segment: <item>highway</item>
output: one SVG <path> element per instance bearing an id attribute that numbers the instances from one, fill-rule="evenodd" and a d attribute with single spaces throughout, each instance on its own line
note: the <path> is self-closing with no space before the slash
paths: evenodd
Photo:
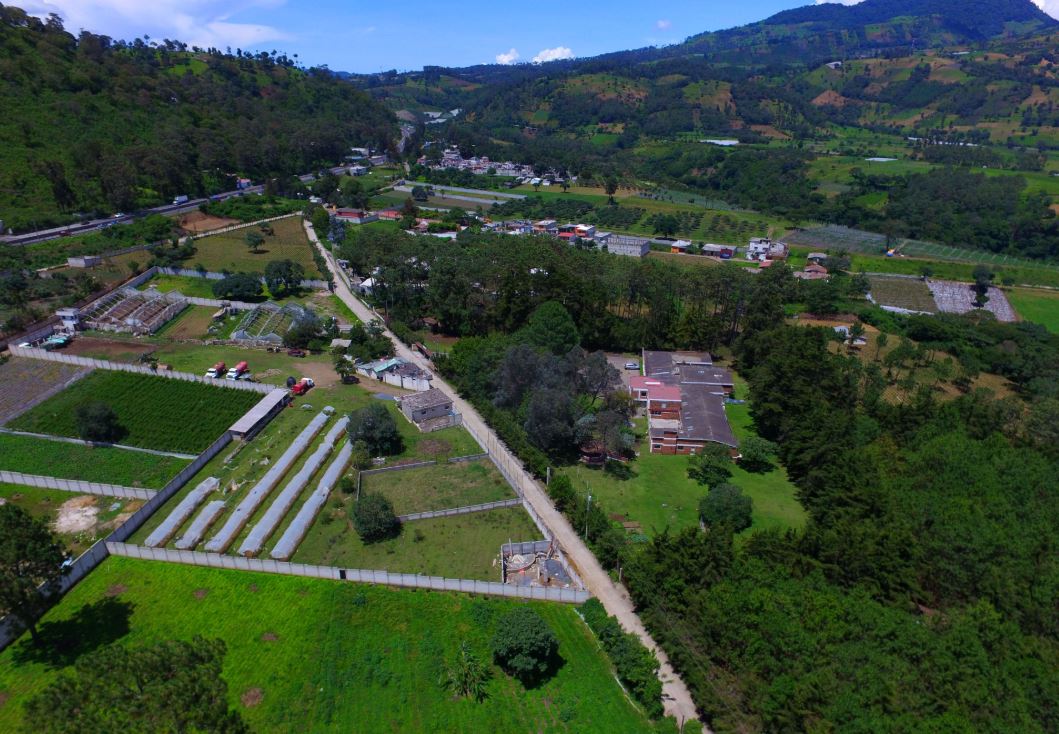
<path id="1" fill-rule="evenodd" d="M 168 215 L 177 215 L 197 210 L 201 204 L 211 201 L 221 201 L 235 196 L 262 193 L 265 187 L 260 184 L 243 189 L 225 192 L 206 198 L 196 198 L 180 204 L 169 204 L 139 211 L 132 214 L 119 213 L 111 216 L 18 235 L 0 235 L 0 243 L 12 246 L 25 246 L 63 237 L 87 233 L 102 229 L 107 226 L 131 223 L 136 220 L 153 214 Z M 299 175 L 300 181 L 307 182 L 315 179 L 315 173 Z M 337 174 L 348 169 L 348 165 L 330 168 L 330 172 Z"/>

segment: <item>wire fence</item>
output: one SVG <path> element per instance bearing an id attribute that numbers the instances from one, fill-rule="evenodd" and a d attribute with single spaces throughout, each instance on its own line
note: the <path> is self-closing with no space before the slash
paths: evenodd
<path id="1" fill-rule="evenodd" d="M 579 589 L 521 586 L 467 579 L 455 579 L 373 570 L 347 569 L 334 567 L 291 563 L 283 561 L 158 548 L 150 548 L 118 542 L 106 541 L 106 549 L 111 555 L 148 560 L 162 561 L 202 567 L 271 573 L 303 577 L 337 580 L 410 588 L 579 604 L 591 597 L 589 593 Z"/>
<path id="2" fill-rule="evenodd" d="M 402 523 L 443 517 L 448 517 L 469 514 L 519 506 L 523 501 L 519 498 L 495 501 L 487 503 L 447 509 L 419 512 L 398 516 L 398 520 Z"/>

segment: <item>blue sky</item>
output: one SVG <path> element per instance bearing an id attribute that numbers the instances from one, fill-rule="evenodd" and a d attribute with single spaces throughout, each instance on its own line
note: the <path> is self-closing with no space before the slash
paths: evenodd
<path id="1" fill-rule="evenodd" d="M 402 0 L 398 1 L 328 0 L 4 0 L 41 16 L 53 11 L 63 17 L 68 30 L 75 32 L 83 28 L 118 38 L 176 38 L 194 45 L 264 50 L 283 50 L 309 65 L 325 64 L 336 70 L 365 72 L 389 69 L 412 70 L 427 64 L 462 66 L 484 63 L 545 60 L 677 42 L 698 32 L 721 29 L 762 19 L 782 9 L 804 5 L 813 0 L 755 0 L 736 4 L 728 0 L 606 0 L 542 0 L 517 4 L 494 0 Z M 1058 16 L 1059 0 L 1033 0 Z"/>

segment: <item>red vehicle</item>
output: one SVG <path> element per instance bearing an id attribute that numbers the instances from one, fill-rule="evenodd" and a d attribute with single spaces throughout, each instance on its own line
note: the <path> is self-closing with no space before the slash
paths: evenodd
<path id="1" fill-rule="evenodd" d="M 301 396 L 308 392 L 315 384 L 311 378 L 304 377 L 292 387 L 291 391 L 294 396 Z"/>
<path id="2" fill-rule="evenodd" d="M 225 377 L 226 364 L 222 361 L 217 363 L 207 371 L 205 376 L 209 378 L 213 378 L 217 379 Z"/>
<path id="3" fill-rule="evenodd" d="M 233 380 L 238 380 L 242 375 L 248 371 L 249 367 L 248 363 L 246 361 L 242 361 L 227 371 L 226 379 Z"/>

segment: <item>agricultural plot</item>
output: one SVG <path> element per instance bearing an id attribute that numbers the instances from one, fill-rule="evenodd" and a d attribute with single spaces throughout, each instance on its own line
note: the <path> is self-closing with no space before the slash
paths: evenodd
<path id="1" fill-rule="evenodd" d="M 87 375 L 91 371 L 81 367 L 53 362 L 31 359 L 13 358 L 0 365 L 0 426 L 13 419 L 41 400 L 45 395 Z"/>
<path id="2" fill-rule="evenodd" d="M 41 489 L 14 485 L 0 484 L 0 504 L 13 504 L 21 507 L 35 517 L 44 521 L 60 538 L 71 554 L 76 557 L 114 530 L 144 503 L 139 500 L 128 500 L 75 494 L 58 490 Z"/>
<path id="3" fill-rule="evenodd" d="M 200 453 L 263 397 L 258 393 L 144 375 L 98 370 L 9 423 L 8 428 L 52 435 L 78 437 L 79 433 L 74 414 L 77 407 L 90 402 L 101 402 L 110 405 L 127 434 L 120 442 L 131 446 L 188 453 Z"/>
<path id="4" fill-rule="evenodd" d="M 312 256 L 312 250 L 300 217 L 294 216 L 270 223 L 273 233 L 269 234 L 256 227 L 249 227 L 222 234 L 207 236 L 193 241 L 197 252 L 188 262 L 188 267 L 196 267 L 201 264 L 210 272 L 263 272 L 269 261 L 289 259 L 303 266 L 307 278 L 320 277 Z M 263 236 L 265 242 L 256 250 L 252 251 L 247 244 L 246 235 L 255 232 Z"/>
<path id="5" fill-rule="evenodd" d="M 228 699 L 255 732 L 481 732 L 650 732 L 656 729 L 622 693 L 596 639 L 569 605 L 532 603 L 558 637 L 563 664 L 552 679 L 528 690 L 492 666 L 482 703 L 455 697 L 440 684 L 444 668 L 466 640 L 481 660 L 490 661 L 488 642 L 500 617 L 523 602 L 441 593 L 427 593 L 268 574 L 255 574 L 110 557 L 42 620 L 47 647 L 35 651 L 24 638 L 0 654 L 0 731 L 18 731 L 23 724 L 25 702 L 92 649 L 115 643 L 136 647 L 197 634 L 227 643 L 222 673 L 228 685 Z"/>
<path id="6" fill-rule="evenodd" d="M 934 313 L 938 310 L 930 289 L 925 282 L 919 279 L 911 278 L 876 276 L 869 276 L 871 287 L 870 295 L 873 301 L 881 306 L 888 306 L 907 310 Z"/>
<path id="7" fill-rule="evenodd" d="M 198 340 L 210 338 L 209 329 L 214 326 L 213 315 L 217 310 L 211 307 L 193 306 L 186 309 L 175 319 L 171 321 L 155 334 L 156 336 L 173 340 Z"/>
<path id="8" fill-rule="evenodd" d="M 369 475 L 361 479 L 361 492 L 378 492 L 391 500 L 398 515 L 453 508 L 515 498 L 515 494 L 506 481 L 489 459 L 452 464 L 444 463 L 428 467 Z"/>
<path id="9" fill-rule="evenodd" d="M 940 312 L 962 314 L 975 310 L 975 295 L 970 284 L 949 281 L 929 280 L 928 285 Z M 1015 322 L 1018 318 L 1014 310 L 1008 302 L 1005 293 L 998 288 L 990 287 L 987 293 L 988 299 L 983 309 L 994 314 L 999 321 L 1006 322 Z"/>
<path id="10" fill-rule="evenodd" d="M 190 462 L 186 460 L 168 456 L 160 456 L 110 447 L 94 447 L 23 436 L 0 433 L 0 469 L 28 474 L 152 489 L 160 489 Z"/>
<path id="11" fill-rule="evenodd" d="M 541 533 L 521 506 L 470 514 L 405 523 L 398 538 L 366 545 L 362 543 L 351 523 L 354 497 L 337 491 L 332 496 L 292 558 L 292 562 L 449 577 L 495 581 L 500 581 L 499 551 L 502 544 L 514 540 L 530 541 L 542 539 Z"/>

